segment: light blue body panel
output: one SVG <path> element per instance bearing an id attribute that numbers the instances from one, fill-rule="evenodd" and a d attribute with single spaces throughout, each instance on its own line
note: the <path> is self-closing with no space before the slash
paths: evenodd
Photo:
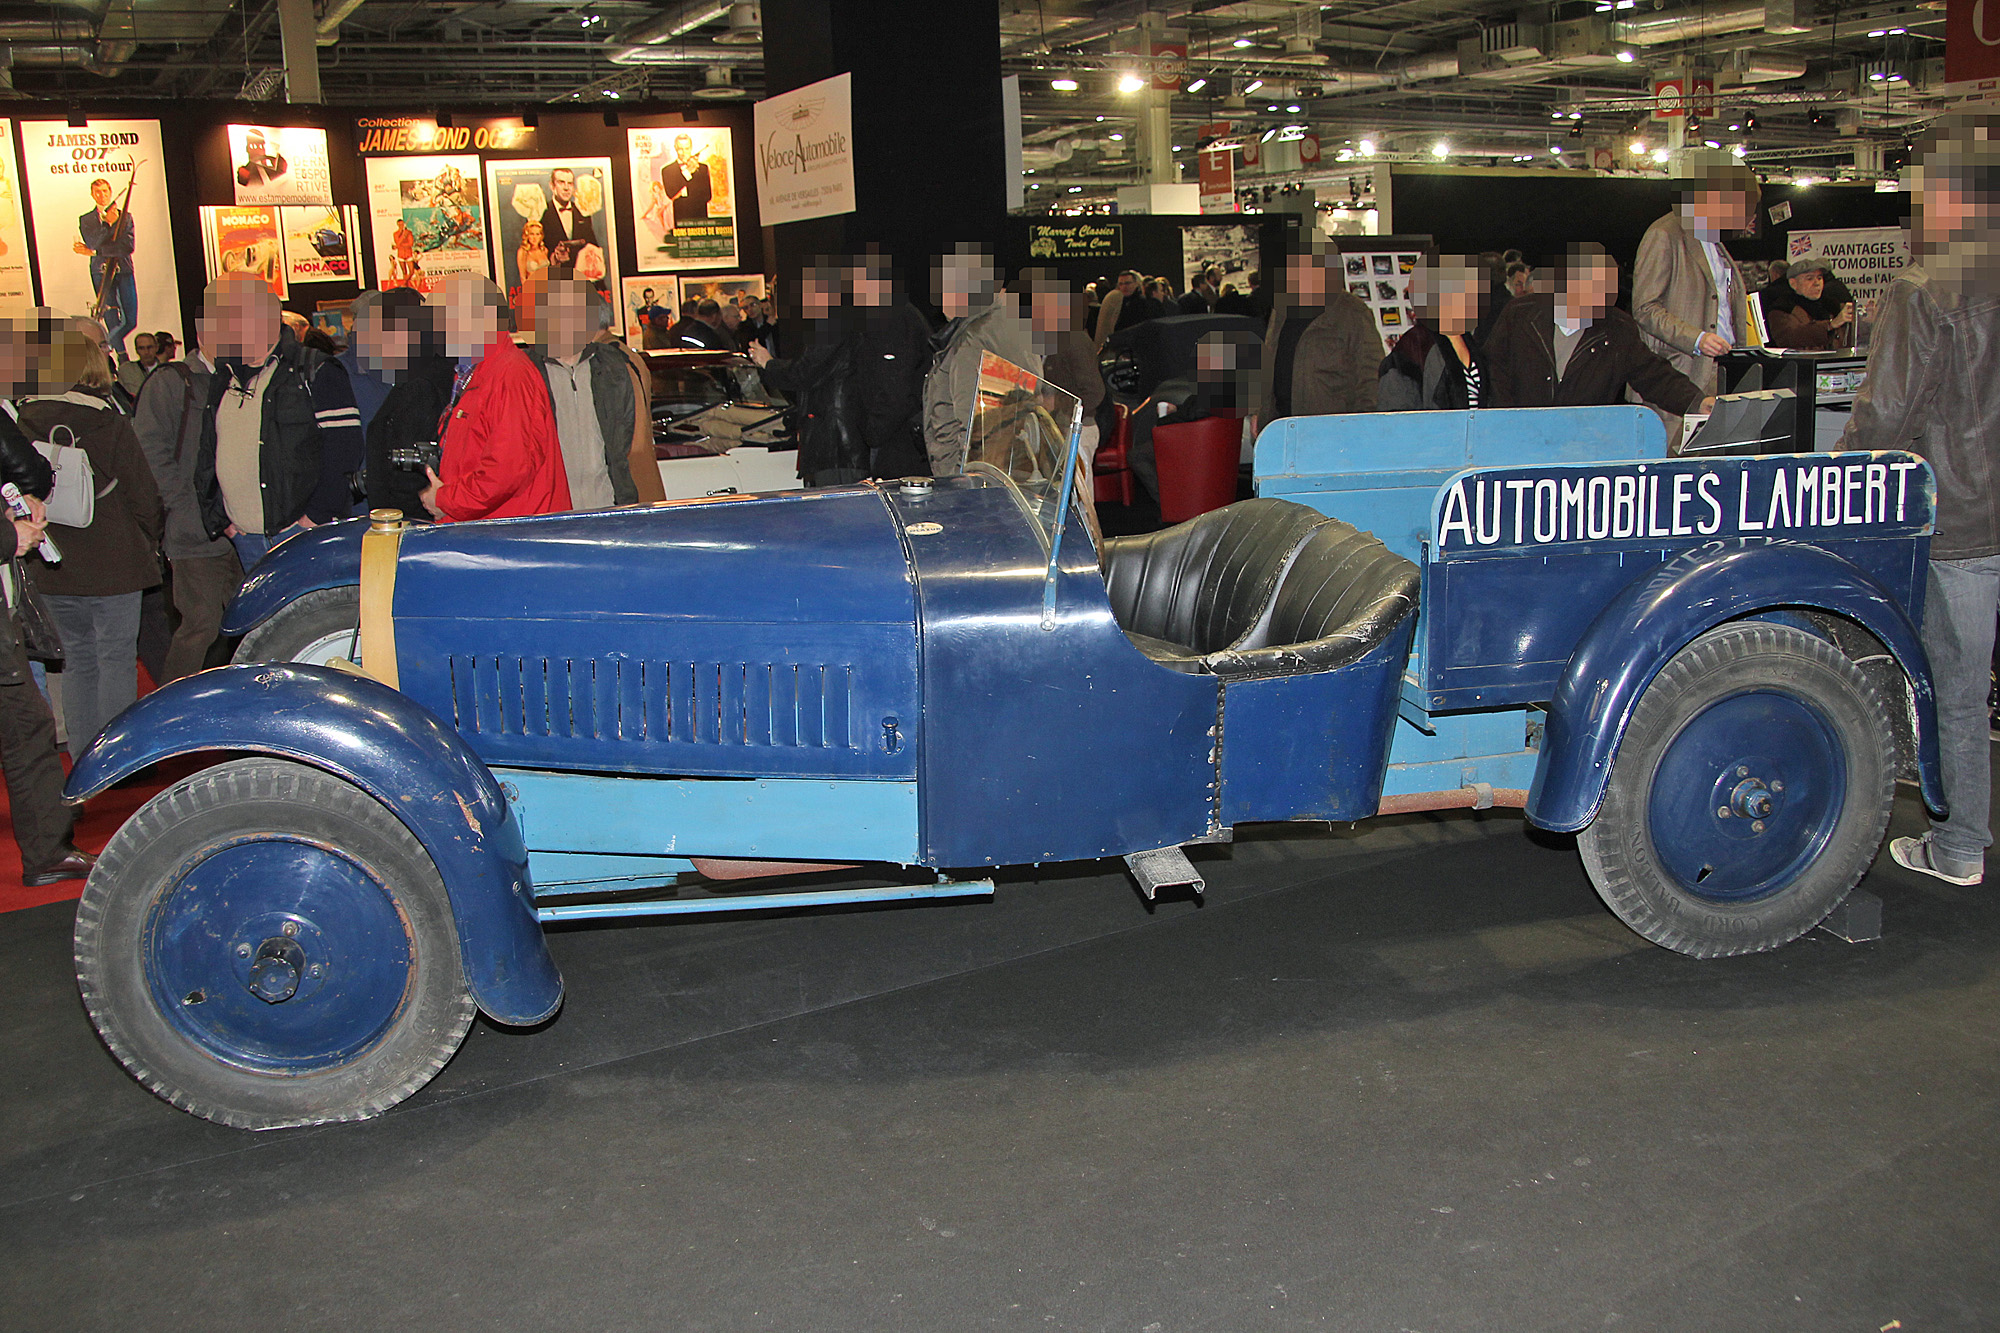
<path id="1" fill-rule="evenodd" d="M 522 828 L 539 894 L 555 885 L 595 879 L 657 879 L 692 867 L 687 857 L 913 864 L 919 861 L 916 782 L 653 778 L 502 768 L 493 771 Z"/>
<path id="2" fill-rule="evenodd" d="M 561 1003 L 562 985 L 535 918 L 525 845 L 508 803 L 487 768 L 446 725 L 407 697 L 370 679 L 318 667 L 268 664 L 216 668 L 181 679 L 148 695 L 120 714 L 76 763 L 65 796 L 78 802 L 156 761 L 202 750 L 271 754 L 327 770 L 367 792 L 398 816 L 429 853 L 448 889 L 468 985 L 480 1008 L 503 1023 L 530 1024 L 549 1017 Z"/>
<path id="3" fill-rule="evenodd" d="M 1589 644 L 1600 676 L 1616 662 L 1638 692 L 1685 643 L 1724 620 L 1790 607 L 1817 608 L 1865 626 L 1891 648 L 1909 683 L 1921 783 L 1935 807 L 1936 738 L 1928 667 L 1913 629 L 1921 620 L 1934 488 L 1928 466 L 1905 454 L 1780 456 L 1666 460 L 1658 417 L 1638 406 L 1296 418 L 1269 427 L 1256 442 L 1257 493 L 1296 500 L 1365 528 L 1420 565 L 1424 585 L 1416 643 L 1402 687 L 1383 794 L 1414 794 L 1478 783 L 1536 791 L 1529 818 L 1573 830 L 1595 811 L 1625 721 L 1580 716 L 1572 677 Z M 1651 623 L 1618 614 L 1664 565 L 1726 561 L 1719 535 L 1756 543 L 1774 532 L 1819 560 L 1728 565 L 1749 583 L 1714 596 L 1710 585 L 1677 584 L 1668 598 L 1646 603 Z M 1562 533 L 1564 481 L 1586 490 L 1592 478 L 1628 487 L 1625 531 L 1607 522 Z"/>
<path id="4" fill-rule="evenodd" d="M 316 526 L 282 541 L 252 570 L 225 614 L 221 632 L 230 637 L 246 634 L 286 604 L 307 593 L 333 587 L 359 585 L 360 539 L 368 524 L 363 518 Z"/>

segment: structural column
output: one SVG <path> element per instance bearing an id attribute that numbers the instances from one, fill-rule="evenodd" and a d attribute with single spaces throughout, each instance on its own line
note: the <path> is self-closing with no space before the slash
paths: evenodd
<path id="1" fill-rule="evenodd" d="M 962 240 L 997 246 L 1005 210 L 1005 143 L 1001 98 L 998 6 L 932 0 L 764 0 L 762 9 L 767 97 L 844 72 L 852 73 L 857 212 L 842 217 L 785 224 L 767 229 L 767 250 L 789 301 L 800 265 L 815 255 L 853 252 L 872 242 L 891 255 L 917 295 L 927 293 L 930 258 Z"/>

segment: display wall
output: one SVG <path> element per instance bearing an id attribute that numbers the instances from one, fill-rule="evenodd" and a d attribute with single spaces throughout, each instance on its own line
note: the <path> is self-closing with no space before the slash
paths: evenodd
<path id="1" fill-rule="evenodd" d="M 427 289 L 455 271 L 490 275 L 516 298 L 536 275 L 585 277 L 622 307 L 624 279 L 656 273 L 677 290 L 674 275 L 726 278 L 762 276 L 765 257 L 751 177 L 750 107 L 630 106 L 615 112 L 541 112 L 531 127 L 520 117 L 458 116 L 441 125 L 426 112 L 356 112 L 223 102 L 161 110 L 159 102 L 90 106 L 84 126 L 72 126 L 69 109 L 18 103 L 15 120 L 3 121 L 5 181 L 0 182 L 0 305 L 35 303 L 80 314 L 98 297 L 100 267 L 77 247 L 103 217 L 91 192 L 99 179 L 112 186 L 116 212 L 125 212 L 127 181 L 136 329 L 171 331 L 187 339 L 211 272 L 248 271 L 271 283 L 287 307 L 336 328 L 344 305 L 367 286 L 404 285 Z M 23 207 L 24 236 L 9 231 L 14 207 Z"/>

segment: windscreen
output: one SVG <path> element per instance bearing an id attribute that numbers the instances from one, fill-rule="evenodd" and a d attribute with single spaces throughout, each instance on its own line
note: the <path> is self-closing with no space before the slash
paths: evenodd
<path id="1" fill-rule="evenodd" d="M 1079 443 L 1082 409 L 1080 399 L 988 350 L 981 355 L 977 390 L 968 438 L 968 469 L 982 463 L 1010 479 L 1052 546 L 1055 540 L 1062 485 L 1072 450 Z M 1090 529 L 1094 549 L 1102 550 L 1101 535 L 1097 528 L 1087 461 L 1079 456 L 1075 463 L 1071 504 L 1079 506 Z"/>

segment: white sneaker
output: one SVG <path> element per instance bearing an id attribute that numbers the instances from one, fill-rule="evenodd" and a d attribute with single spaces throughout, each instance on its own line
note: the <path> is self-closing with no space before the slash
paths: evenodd
<path id="1" fill-rule="evenodd" d="M 1893 839 L 1890 845 L 1890 852 L 1895 862 L 1906 869 L 1931 876 L 1955 885 L 1968 886 L 1981 884 L 1983 877 L 1983 868 L 1968 875 L 1954 875 L 1938 867 L 1933 859 L 1930 834 L 1919 837 L 1905 837 Z"/>

